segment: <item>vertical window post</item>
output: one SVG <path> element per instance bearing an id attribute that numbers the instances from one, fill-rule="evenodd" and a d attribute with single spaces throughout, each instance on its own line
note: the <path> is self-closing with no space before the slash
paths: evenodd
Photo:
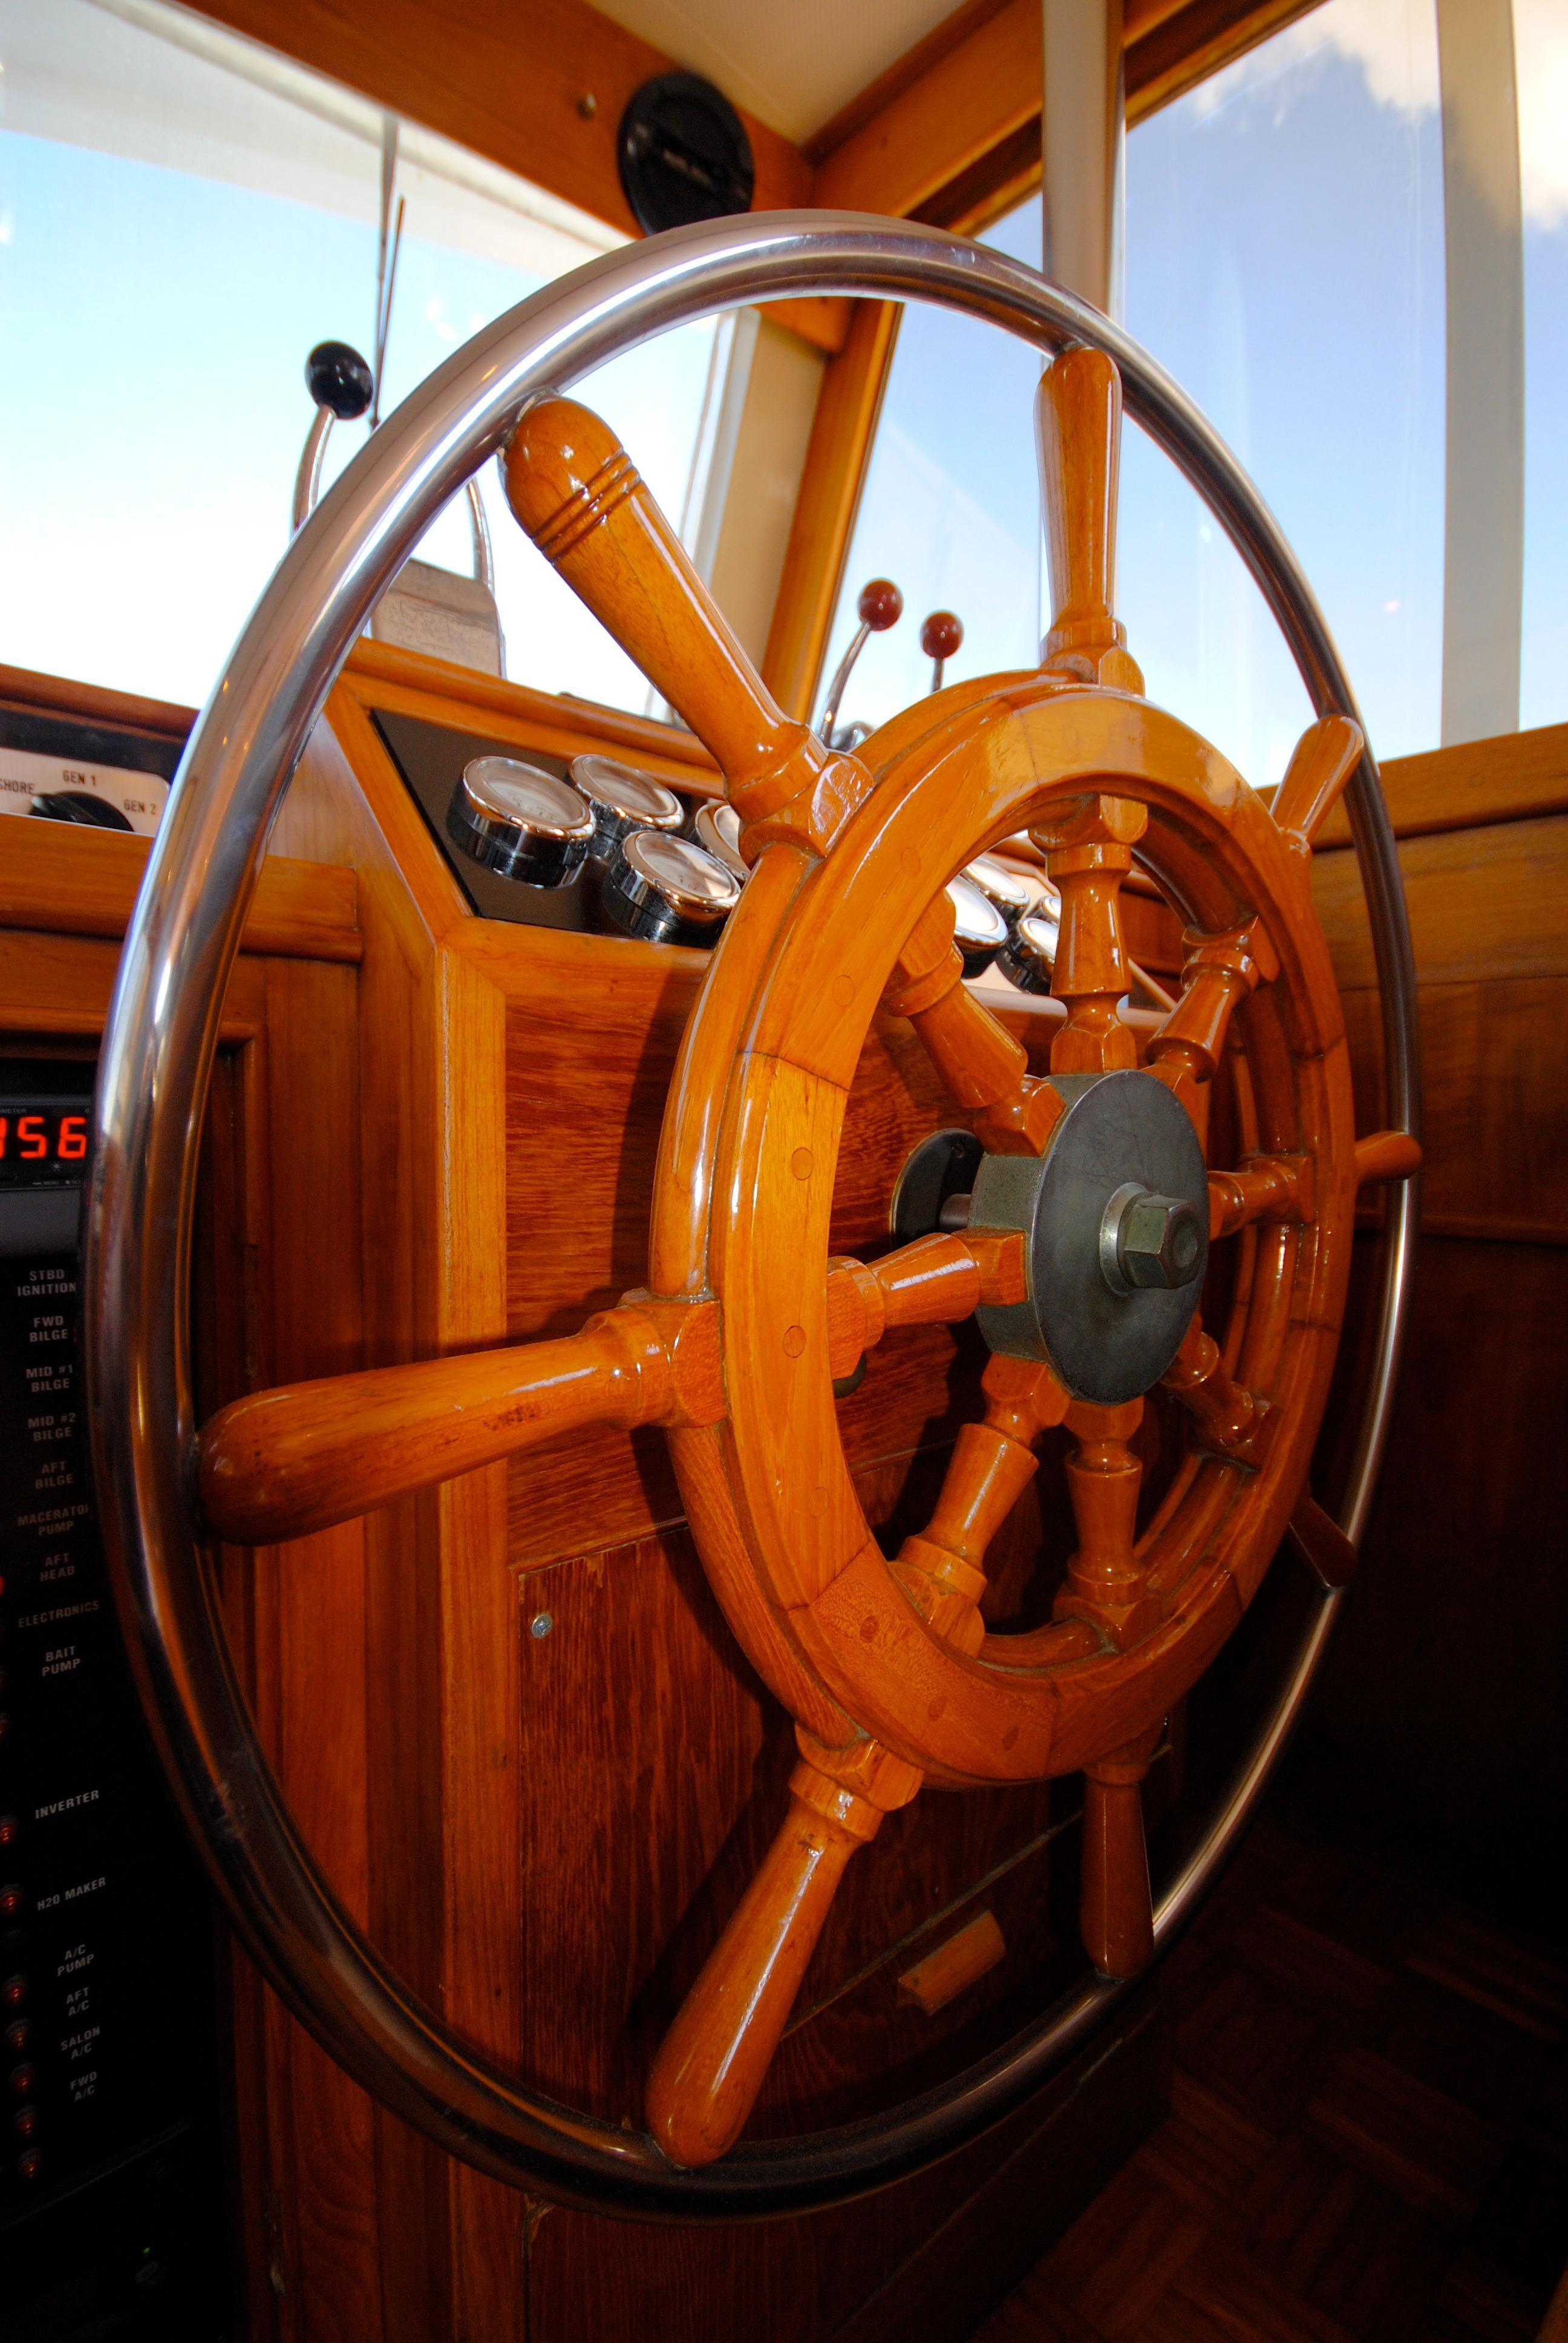
<path id="1" fill-rule="evenodd" d="M 1122 0 L 1043 0 L 1042 204 L 1043 274 L 1114 317 L 1122 309 L 1121 224 L 1123 208 L 1124 99 Z"/>
<path id="2" fill-rule="evenodd" d="M 1516 731 L 1519 722 L 1524 507 L 1523 264 L 1513 0 L 1436 0 L 1442 135 L 1446 265 L 1446 375 L 1444 584 L 1441 739 L 1447 745 Z"/>

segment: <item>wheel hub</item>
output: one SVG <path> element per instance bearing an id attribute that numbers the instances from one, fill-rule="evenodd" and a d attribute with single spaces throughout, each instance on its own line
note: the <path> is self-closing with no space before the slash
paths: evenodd
<path id="1" fill-rule="evenodd" d="M 1129 1071 L 1052 1079 L 1066 1106 L 1040 1156 L 981 1154 L 973 1176 L 968 1226 L 1023 1232 L 1028 1293 L 1020 1303 L 980 1308 L 976 1320 L 992 1353 L 1048 1363 L 1075 1398 L 1117 1406 L 1145 1393 L 1171 1364 L 1197 1310 L 1209 1253 L 1206 1164 L 1191 1121 L 1168 1085 L 1146 1071 Z M 937 1183 L 916 1173 L 917 1160 L 940 1141 L 943 1161 L 962 1160 L 946 1132 L 917 1151 L 899 1188 L 902 1199 Z M 955 1219 L 950 1194 L 941 1201 L 944 1225 Z"/>

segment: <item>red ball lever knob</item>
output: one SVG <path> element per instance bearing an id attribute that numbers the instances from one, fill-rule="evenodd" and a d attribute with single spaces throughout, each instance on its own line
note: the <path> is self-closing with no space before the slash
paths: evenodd
<path id="1" fill-rule="evenodd" d="M 938 610 L 930 614 L 922 624 L 920 639 L 921 649 L 933 662 L 931 686 L 933 694 L 941 689 L 946 662 L 957 652 L 963 641 L 964 630 L 960 619 L 952 611 Z"/>
<path id="2" fill-rule="evenodd" d="M 873 632 L 884 631 L 895 625 L 903 612 L 903 598 L 900 590 L 891 579 L 876 578 L 868 582 L 859 594 L 857 607 L 859 620 Z"/>

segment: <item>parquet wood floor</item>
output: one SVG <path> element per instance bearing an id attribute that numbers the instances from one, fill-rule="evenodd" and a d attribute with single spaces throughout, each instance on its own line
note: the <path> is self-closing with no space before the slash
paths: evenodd
<path id="1" fill-rule="evenodd" d="M 1171 2117 L 975 2337 L 974 2343 L 1525 2343 L 1537 2336 L 1568 2252 L 1568 1975 L 1546 1953 L 1354 1858 L 1297 1840 L 1266 1822 L 1254 1834 L 1200 1924 L 1172 1957 L 1165 1986 L 1172 2063 Z"/>

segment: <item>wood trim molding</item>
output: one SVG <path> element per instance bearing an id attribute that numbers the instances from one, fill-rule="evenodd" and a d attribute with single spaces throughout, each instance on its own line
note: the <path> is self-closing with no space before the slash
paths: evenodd
<path id="1" fill-rule="evenodd" d="M 615 128 L 635 87 L 677 62 L 580 0 L 534 0 L 521 17 L 474 0 L 197 0 L 199 14 L 313 68 L 515 172 L 631 236 L 638 232 L 621 191 L 615 158 Z M 966 0 L 800 149 L 741 108 L 757 162 L 756 209 L 840 206 L 906 217 L 936 203 L 944 218 L 955 209 L 940 196 L 961 183 L 961 214 L 981 213 L 988 169 L 1016 201 L 1030 190 L 1021 157 L 1040 116 L 1041 30 L 1038 0 Z M 1126 0 L 1128 120 L 1140 120 L 1313 5 L 1318 0 Z M 840 347 L 847 326 L 842 304 L 780 304 L 780 321 L 829 352 Z"/>
<path id="2" fill-rule="evenodd" d="M 835 610 L 895 344 L 900 308 L 897 304 L 862 302 L 853 305 L 853 318 L 843 351 L 828 364 L 819 399 L 761 670 L 764 680 L 787 715 L 809 722 Z"/>
<path id="3" fill-rule="evenodd" d="M 1127 0 L 1125 26 L 1127 123 L 1131 128 L 1318 5 L 1321 0 L 1185 0 L 1185 5 L 1164 0 Z"/>
<path id="4" fill-rule="evenodd" d="M 117 833 L 12 817 L 6 820 L 5 856 L 0 860 L 0 928 L 45 934 L 119 940 L 126 932 L 150 851 L 150 840 Z M 362 957 L 355 872 L 340 866 L 268 857 L 244 930 L 241 950 L 249 955 L 355 962 Z"/>
<path id="5" fill-rule="evenodd" d="M 0 664 L 0 706 L 22 709 L 115 729 L 136 731 L 184 743 L 195 725 L 197 710 L 95 685 Z"/>
<path id="6" fill-rule="evenodd" d="M 930 57 L 918 76 L 892 92 L 881 107 L 819 161 L 812 197 L 819 206 L 909 216 L 1031 119 L 1038 122 L 1042 73 L 1042 24 L 1039 0 L 1010 0 L 1005 7 L 974 25 L 958 43 Z"/>
<path id="7" fill-rule="evenodd" d="M 1568 722 L 1452 746 L 1389 761 L 1382 767 L 1384 792 L 1395 834 L 1403 840 L 1463 829 L 1483 829 L 1568 811 Z M 1318 852 L 1346 849 L 1352 841 L 1342 802 L 1328 819 L 1317 840 Z"/>
<path id="8" fill-rule="evenodd" d="M 1038 186 L 1043 29 L 1038 0 L 1005 0 L 1001 6 L 971 0 L 911 51 L 811 141 L 807 150 L 818 165 L 812 196 L 815 204 L 927 218 L 970 232 Z M 1124 31 L 1128 122 L 1133 126 L 1313 5 L 1319 0 L 1125 0 Z"/>
<path id="9" fill-rule="evenodd" d="M 720 787 L 714 761 L 695 736 L 678 726 L 642 718 L 565 694 L 554 694 L 362 637 L 350 653 L 341 678 L 353 698 L 366 707 L 405 707 L 408 712 L 449 723 L 453 703 L 499 719 L 498 729 L 512 733 L 518 742 L 570 757 L 587 750 L 624 749 L 649 769 L 677 781 L 683 789 L 719 794 Z"/>
<path id="10" fill-rule="evenodd" d="M 487 0 L 200 0 L 198 13 L 359 91 L 373 101 L 489 158 L 631 236 L 638 233 L 620 187 L 615 153 L 617 129 L 626 104 L 638 85 L 677 62 L 579 0 L 529 0 L 526 9 L 498 8 Z M 795 146 L 766 125 L 740 109 L 756 162 L 756 209 L 794 208 L 810 201 L 810 168 Z"/>

